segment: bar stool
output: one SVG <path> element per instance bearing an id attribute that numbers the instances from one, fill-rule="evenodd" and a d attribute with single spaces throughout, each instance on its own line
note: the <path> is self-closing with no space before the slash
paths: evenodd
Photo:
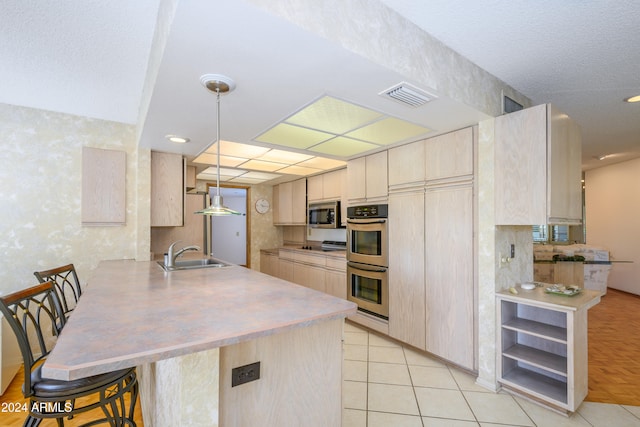
<path id="1" fill-rule="evenodd" d="M 138 392 L 138 384 L 135 368 L 129 368 L 70 381 L 65 381 L 42 378 L 41 371 L 43 362 L 53 348 L 66 320 L 56 294 L 54 282 L 49 281 L 0 298 L 0 309 L 17 338 L 24 362 L 24 382 L 22 390 L 25 398 L 29 398 L 29 412 L 24 422 L 23 427 L 37 427 L 43 419 L 56 419 L 58 426 L 63 427 L 65 418 L 70 419 L 77 414 L 99 408 L 103 411 L 96 411 L 98 419 L 87 422 L 81 426 L 88 426 L 103 423 L 115 427 L 129 426 L 135 427 L 134 414 Z M 127 404 L 124 397 L 128 394 L 131 401 Z"/>
<path id="2" fill-rule="evenodd" d="M 71 313 L 74 309 L 82 293 L 82 291 L 75 268 L 73 264 L 69 264 L 48 270 L 33 272 L 40 283 L 51 281 L 55 283 L 55 290 L 65 318 L 65 324 Z"/>

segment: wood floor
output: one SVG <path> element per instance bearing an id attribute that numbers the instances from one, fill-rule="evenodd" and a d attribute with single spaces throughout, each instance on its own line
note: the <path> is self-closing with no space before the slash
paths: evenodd
<path id="1" fill-rule="evenodd" d="M 608 289 L 607 294 L 602 298 L 600 303 L 588 311 L 589 391 L 586 401 L 640 406 L 640 296 L 635 295 L 612 289 Z"/>

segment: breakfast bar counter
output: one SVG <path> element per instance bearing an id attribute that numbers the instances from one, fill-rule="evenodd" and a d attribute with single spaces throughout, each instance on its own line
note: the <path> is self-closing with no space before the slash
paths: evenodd
<path id="1" fill-rule="evenodd" d="M 185 270 L 166 272 L 155 262 L 103 261 L 95 272 L 43 368 L 44 377 L 70 380 L 137 365 L 141 389 L 141 400 L 145 424 L 159 427 L 174 425 L 212 426 L 221 425 L 294 425 L 304 418 L 306 425 L 339 425 L 341 413 L 342 334 L 344 318 L 357 310 L 353 303 L 238 266 Z M 260 378 L 255 381 L 231 387 L 231 369 L 255 362 L 261 363 Z"/>

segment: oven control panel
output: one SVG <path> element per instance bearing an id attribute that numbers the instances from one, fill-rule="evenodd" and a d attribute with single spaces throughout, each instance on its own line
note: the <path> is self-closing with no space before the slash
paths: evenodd
<path id="1" fill-rule="evenodd" d="M 376 205 L 367 205 L 348 207 L 347 210 L 347 218 L 387 218 L 388 214 L 388 204 L 378 204 Z"/>

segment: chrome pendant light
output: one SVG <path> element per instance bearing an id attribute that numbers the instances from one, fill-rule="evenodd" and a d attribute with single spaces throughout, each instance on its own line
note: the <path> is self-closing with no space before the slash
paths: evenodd
<path id="1" fill-rule="evenodd" d="M 216 74 L 207 74 L 202 76 L 200 80 L 203 85 L 209 90 L 216 93 L 217 105 L 217 130 L 216 141 L 218 145 L 217 150 L 217 163 L 216 167 L 217 173 L 217 190 L 216 195 L 212 197 L 211 205 L 207 208 L 194 213 L 199 214 L 218 216 L 241 215 L 243 214 L 233 210 L 223 205 L 223 199 L 220 193 L 220 153 L 221 149 L 220 128 L 220 95 L 231 91 L 235 89 L 235 82 L 231 79 L 225 76 Z"/>

